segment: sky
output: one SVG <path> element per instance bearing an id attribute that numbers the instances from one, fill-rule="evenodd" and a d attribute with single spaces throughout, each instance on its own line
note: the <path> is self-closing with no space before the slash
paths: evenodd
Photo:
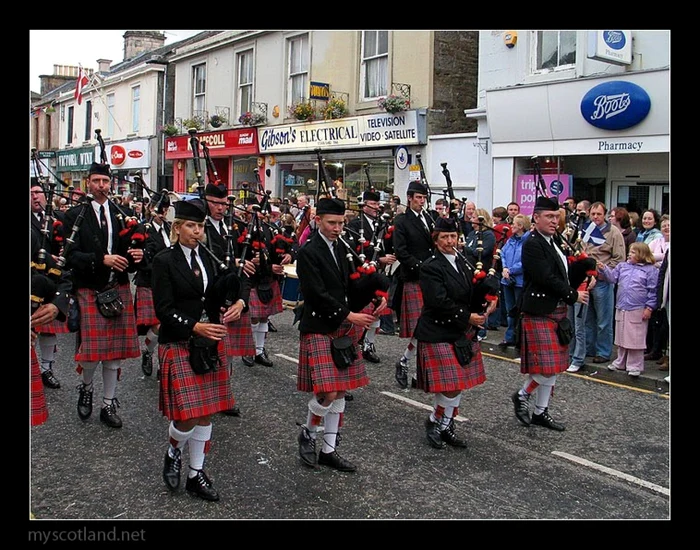
<path id="1" fill-rule="evenodd" d="M 53 65 L 81 65 L 86 68 L 97 70 L 97 59 L 111 59 L 113 65 L 123 61 L 124 43 L 123 36 L 126 30 L 29 30 L 30 68 L 30 90 L 39 93 L 40 89 L 39 75 L 53 74 Z M 199 30 L 163 30 L 166 37 L 165 45 L 184 39 L 202 31 Z"/>

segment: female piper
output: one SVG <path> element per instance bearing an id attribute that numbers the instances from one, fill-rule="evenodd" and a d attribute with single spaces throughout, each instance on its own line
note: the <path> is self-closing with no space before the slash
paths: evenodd
<path id="1" fill-rule="evenodd" d="M 211 259 L 217 252 L 208 252 L 200 242 L 204 234 L 205 206 L 200 199 L 175 202 L 175 218 L 172 225 L 170 239 L 173 244 L 153 258 L 153 295 L 156 314 L 161 324 L 158 341 L 158 356 L 161 374 L 159 400 L 159 408 L 169 420 L 169 446 L 164 459 L 163 478 L 170 491 L 176 491 L 180 485 L 181 451 L 185 444 L 189 443 L 189 473 L 186 485 L 187 491 L 205 500 L 219 501 L 219 495 L 203 468 L 206 454 L 209 449 L 212 429 L 211 418 L 214 414 L 232 408 L 235 403 L 229 388 L 229 376 L 223 339 L 227 333 L 226 323 L 239 319 L 245 303 L 240 298 L 248 277 L 240 279 L 235 272 L 222 270 L 220 263 Z M 190 354 L 192 338 L 208 341 L 214 348 L 210 357 L 215 356 L 216 368 L 200 374 L 196 372 L 197 363 Z"/>
<path id="2" fill-rule="evenodd" d="M 417 387 L 434 395 L 434 410 L 426 421 L 426 432 L 428 443 L 436 449 L 444 449 L 446 445 L 465 448 L 468 444 L 454 433 L 454 419 L 458 413 L 462 390 L 481 384 L 486 380 L 480 345 L 474 336 L 478 327 L 482 327 L 488 315 L 496 306 L 495 301 L 489 303 L 487 311 L 482 314 L 469 311 L 472 295 L 472 274 L 462 258 L 455 255 L 458 236 L 456 221 L 452 218 L 438 218 L 432 234 L 436 252 L 422 264 L 419 282 L 423 297 L 423 307 L 414 332 L 417 343 Z"/>

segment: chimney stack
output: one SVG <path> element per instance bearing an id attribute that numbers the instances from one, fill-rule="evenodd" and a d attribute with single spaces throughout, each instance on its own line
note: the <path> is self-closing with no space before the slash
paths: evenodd
<path id="1" fill-rule="evenodd" d="M 158 31 L 126 31 L 123 36 L 124 40 L 124 62 L 132 59 L 142 53 L 154 50 L 163 46 L 166 38 L 164 34 Z"/>

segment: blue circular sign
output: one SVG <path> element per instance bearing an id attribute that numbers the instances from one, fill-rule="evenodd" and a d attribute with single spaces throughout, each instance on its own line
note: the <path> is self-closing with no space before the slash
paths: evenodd
<path id="1" fill-rule="evenodd" d="M 395 155 L 395 159 L 396 167 L 400 170 L 404 170 L 408 165 L 408 160 L 409 156 L 406 147 L 401 146 L 396 149 Z"/>
<path id="2" fill-rule="evenodd" d="M 549 185 L 550 189 L 550 191 L 554 194 L 558 196 L 559 195 L 563 192 L 564 188 L 564 187 L 563 183 L 559 180 L 552 180 Z"/>
<path id="3" fill-rule="evenodd" d="M 625 81 L 610 81 L 595 86 L 585 94 L 580 103 L 580 110 L 583 117 L 588 123 L 598 128 L 609 130 L 619 130 L 631 127 L 641 122 L 649 113 L 651 104 L 650 97 L 644 89 L 634 83 Z"/>
<path id="4" fill-rule="evenodd" d="M 614 50 L 620 50 L 624 48 L 626 44 L 627 40 L 624 32 L 620 30 L 604 30 L 603 33 L 603 40 L 607 46 Z"/>

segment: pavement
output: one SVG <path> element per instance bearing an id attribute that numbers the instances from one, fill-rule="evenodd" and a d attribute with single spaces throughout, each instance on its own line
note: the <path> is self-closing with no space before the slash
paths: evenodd
<path id="1" fill-rule="evenodd" d="M 670 384 L 663 379 L 670 374 L 670 370 L 662 372 L 655 360 L 646 360 L 644 366 L 644 371 L 636 378 L 628 375 L 625 371 L 611 371 L 606 368 L 617 356 L 617 346 L 613 346 L 613 351 L 609 362 L 599 364 L 593 363 L 593 357 L 587 357 L 584 365 L 577 373 L 566 373 L 574 376 L 593 377 L 619 384 L 631 386 L 663 393 L 668 393 Z M 498 343 L 502 341 L 506 329 L 502 327 L 497 330 L 488 330 L 486 339 L 481 342 L 482 351 L 497 356 L 512 360 L 516 360 L 520 357 L 518 352 L 515 348 L 509 347 L 504 350 L 498 347 Z"/>

